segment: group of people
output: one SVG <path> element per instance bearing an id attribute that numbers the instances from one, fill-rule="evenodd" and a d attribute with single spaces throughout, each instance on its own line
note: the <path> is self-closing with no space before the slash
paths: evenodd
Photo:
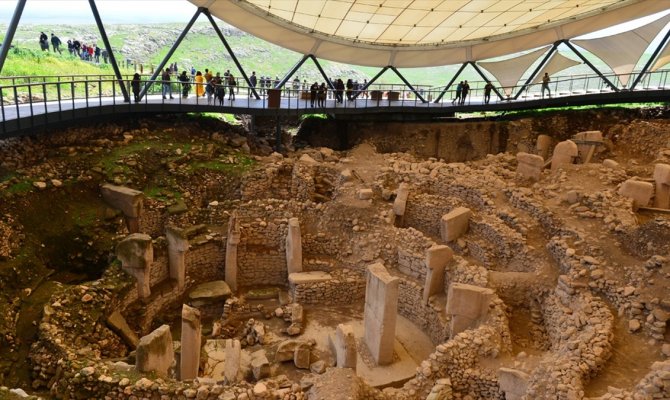
<path id="1" fill-rule="evenodd" d="M 82 60 L 100 63 L 100 57 L 103 57 L 104 63 L 108 63 L 108 58 L 109 58 L 107 50 L 99 47 L 96 44 L 88 45 L 75 39 L 69 39 L 67 42 L 67 48 L 70 55 L 79 57 Z M 50 38 L 43 32 L 41 32 L 39 38 L 40 47 L 42 51 L 50 51 L 49 43 L 50 43 L 54 53 L 62 54 L 61 48 L 62 42 L 59 37 L 52 32 Z"/>

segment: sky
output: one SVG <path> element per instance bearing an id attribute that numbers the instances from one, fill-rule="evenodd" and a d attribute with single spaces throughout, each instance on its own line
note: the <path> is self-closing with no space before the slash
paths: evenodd
<path id="1" fill-rule="evenodd" d="M 196 10 L 196 6 L 185 0 L 96 0 L 96 4 L 103 23 L 149 23 L 172 22 L 187 22 L 192 17 Z M 87 0 L 28 0 L 25 7 L 20 22 L 34 24 L 83 23 L 88 24 L 95 23 Z M 14 0 L 0 0 L 0 22 L 7 22 L 11 19 L 18 1 Z"/>
<path id="2" fill-rule="evenodd" d="M 185 0 L 95 0 L 103 23 L 139 23 L 188 22 L 196 10 L 196 6 Z M 38 24 L 80 23 L 93 24 L 94 20 L 87 0 L 28 0 L 22 15 L 21 23 Z M 635 28 L 669 13 L 670 9 L 664 12 L 586 35 L 580 38 L 590 38 L 610 35 Z M 17 0 L 0 0 L 0 22 L 9 22 L 12 16 L 17 3 Z"/>

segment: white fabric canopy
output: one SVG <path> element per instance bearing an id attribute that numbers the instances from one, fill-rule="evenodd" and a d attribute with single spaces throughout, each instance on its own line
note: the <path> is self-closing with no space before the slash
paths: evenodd
<path id="1" fill-rule="evenodd" d="M 319 58 L 353 64 L 381 67 L 391 65 L 401 68 L 446 65 L 492 58 L 529 50 L 551 44 L 558 40 L 568 39 L 668 9 L 670 0 L 331 0 L 188 0 L 195 5 L 208 8 L 213 15 L 248 33 L 302 54 L 312 54 Z"/>
<path id="2" fill-rule="evenodd" d="M 669 63 L 670 63 L 670 41 L 668 41 L 659 55 L 657 59 L 653 65 L 650 69 L 651 73 L 661 68 Z"/>
<path id="3" fill-rule="evenodd" d="M 555 52 L 549 62 L 541 69 L 532 82 L 534 84 L 540 83 L 544 74 L 546 73 L 550 76 L 568 68 L 582 63 L 580 62 L 564 56 L 557 52 Z"/>
<path id="4" fill-rule="evenodd" d="M 500 61 L 484 62 L 478 62 L 477 65 L 484 68 L 494 76 L 502 86 L 504 91 L 508 96 L 512 94 L 515 85 L 517 84 L 524 73 L 539 57 L 547 51 L 548 45 L 530 53 L 517 57 Z"/>
<path id="5" fill-rule="evenodd" d="M 575 44 L 589 51 L 598 57 L 604 62 L 617 74 L 622 85 L 627 86 L 630 76 L 629 74 L 633 71 L 637 63 L 651 42 L 666 25 L 670 20 L 670 14 L 653 22 L 642 26 L 633 30 L 605 37 L 593 39 L 571 41 Z"/>

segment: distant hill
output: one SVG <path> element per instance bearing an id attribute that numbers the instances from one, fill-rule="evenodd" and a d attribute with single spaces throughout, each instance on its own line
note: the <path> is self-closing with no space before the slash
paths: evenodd
<path id="1" fill-rule="evenodd" d="M 169 24 L 106 24 L 106 29 L 118 60 L 130 66 L 124 72 L 133 72 L 136 65 L 142 64 L 145 73 L 149 73 L 160 62 L 183 29 L 184 24 L 173 23 Z M 220 23 L 221 30 L 247 73 L 255 71 L 258 76 L 282 77 L 302 58 L 301 54 L 282 48 L 248 34 L 228 25 Z M 209 23 L 201 20 L 195 24 L 169 62 L 177 62 L 179 70 L 195 68 L 204 72 L 205 68 L 221 72 L 230 69 L 235 75 L 239 75 L 232 60 Z M 65 45 L 68 39 L 77 39 L 84 43 L 102 45 L 97 27 L 93 24 L 49 25 L 22 24 L 17 30 L 13 45 L 39 52 L 38 38 L 40 31 L 57 34 Z M 459 65 L 429 68 L 413 68 L 399 69 L 411 84 L 421 84 L 431 86 L 444 86 L 458 70 Z M 329 77 L 360 80 L 369 79 L 378 73 L 379 68 L 355 66 L 321 60 L 321 64 Z M 301 80 L 306 79 L 310 82 L 323 80 L 313 63 L 308 60 L 296 74 Z M 25 60 L 18 67 L 11 53 L 2 72 L 2 76 L 25 74 Z M 72 61 L 66 66 L 68 73 L 93 73 L 90 68 L 100 68 L 90 63 Z M 584 64 L 566 70 L 559 75 L 582 74 L 593 74 Z M 403 82 L 388 70 L 377 82 L 381 83 L 398 84 Z M 469 66 L 460 78 L 475 81 L 482 80 Z M 49 62 L 39 68 L 41 74 L 49 71 Z M 607 67 L 598 60 L 594 59 L 595 64 L 607 72 Z M 103 73 L 111 73 L 111 68 L 101 65 Z M 6 32 L 6 24 L 0 24 L 0 32 Z M 63 73 L 55 68 L 53 74 Z"/>

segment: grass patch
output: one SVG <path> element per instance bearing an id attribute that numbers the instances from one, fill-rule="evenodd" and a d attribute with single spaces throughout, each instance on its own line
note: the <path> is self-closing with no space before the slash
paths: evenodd
<path id="1" fill-rule="evenodd" d="M 233 163 L 228 160 L 215 160 L 195 162 L 190 165 L 190 169 L 193 171 L 201 169 L 236 174 L 242 174 L 250 170 L 256 163 L 253 158 L 241 155 L 235 155 Z"/>
<path id="2" fill-rule="evenodd" d="M 163 202 L 169 202 L 173 200 L 179 200 L 182 198 L 182 194 L 180 192 L 171 190 L 167 188 L 158 186 L 149 186 L 143 190 L 144 195 L 155 200 Z"/>
<path id="3" fill-rule="evenodd" d="M 312 119 L 328 119 L 328 115 L 326 114 L 302 114 L 300 118 L 301 120 Z"/>
<path id="4" fill-rule="evenodd" d="M 16 183 L 8 187 L 5 192 L 6 193 L 10 195 L 23 194 L 30 192 L 34 189 L 33 188 L 32 182 L 28 181 L 21 181 L 23 182 Z"/>

